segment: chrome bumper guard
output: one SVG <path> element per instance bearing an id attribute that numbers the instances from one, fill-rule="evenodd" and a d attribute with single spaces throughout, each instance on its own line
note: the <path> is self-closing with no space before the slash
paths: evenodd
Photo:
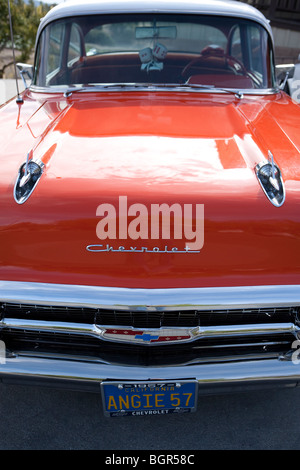
<path id="1" fill-rule="evenodd" d="M 36 383 L 34 384 L 61 386 L 65 388 L 100 391 L 100 383 L 106 380 L 114 381 L 185 380 L 195 379 L 199 385 L 199 393 L 207 393 L 255 387 L 297 385 L 300 380 L 300 365 L 293 354 L 280 357 L 250 358 L 241 355 L 230 361 L 221 359 L 208 362 L 194 361 L 186 364 L 161 366 L 138 366 L 122 365 L 106 362 L 101 359 L 52 353 L 43 354 L 34 352 L 8 351 L 3 357 L 0 346 L 0 380 L 3 382 Z M 0 281 L 0 303 L 10 303 L 53 305 L 115 308 L 127 310 L 142 309 L 152 311 L 173 309 L 180 306 L 181 310 L 194 308 L 198 310 L 232 308 L 300 306 L 300 286 L 269 286 L 226 288 L 184 289 L 125 289 L 78 286 Z M 8 328 L 15 330 L 45 330 L 70 332 L 97 336 L 101 342 L 101 328 L 95 325 L 45 323 L 40 321 L 21 321 L 11 318 L 2 318 L 0 322 L 0 333 Z M 200 328 L 202 335 L 220 337 L 228 336 L 276 333 L 291 333 L 297 341 L 299 333 L 299 327 L 292 323 Z"/>

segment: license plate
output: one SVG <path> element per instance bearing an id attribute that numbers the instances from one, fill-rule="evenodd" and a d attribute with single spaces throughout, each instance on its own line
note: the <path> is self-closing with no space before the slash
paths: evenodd
<path id="1" fill-rule="evenodd" d="M 153 415 L 188 412 L 195 411 L 197 404 L 197 381 L 192 381 L 164 382 L 160 381 L 146 382 L 131 382 L 102 382 L 101 385 L 104 410 L 104 414 L 111 417 L 132 415 L 137 416 Z"/>

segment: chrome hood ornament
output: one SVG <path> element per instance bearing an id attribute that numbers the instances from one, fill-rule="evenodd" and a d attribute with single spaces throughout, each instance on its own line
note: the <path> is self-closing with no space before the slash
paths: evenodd
<path id="1" fill-rule="evenodd" d="M 43 172 L 44 166 L 43 162 L 39 161 L 34 161 L 32 158 L 32 151 L 28 153 L 26 161 L 20 168 L 14 188 L 14 197 L 15 201 L 19 204 L 25 203 L 35 188 Z"/>
<path id="2" fill-rule="evenodd" d="M 264 192 L 271 203 L 276 207 L 282 206 L 285 200 L 285 190 L 284 185 L 279 167 L 274 163 L 274 159 L 273 154 L 269 151 L 268 151 L 269 161 L 264 161 L 260 163 L 256 166 L 256 174 L 260 184 Z"/>

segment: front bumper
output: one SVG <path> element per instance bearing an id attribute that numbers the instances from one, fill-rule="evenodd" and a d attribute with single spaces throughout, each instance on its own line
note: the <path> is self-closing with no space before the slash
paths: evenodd
<path id="1" fill-rule="evenodd" d="M 300 382 L 300 366 L 290 361 L 279 359 L 241 361 L 226 363 L 176 366 L 172 367 L 149 367 L 143 368 L 120 366 L 112 364 L 105 364 L 83 360 L 79 358 L 69 359 L 61 357 L 48 358 L 19 355 L 13 358 L 7 358 L 5 364 L 0 364 L 0 378 L 3 383 L 17 383 L 59 387 L 76 390 L 100 392 L 100 383 L 106 380 L 124 381 L 139 381 L 143 382 L 151 380 L 155 381 L 196 380 L 199 385 L 199 394 L 217 393 L 255 388 L 296 385 Z"/>
<path id="2" fill-rule="evenodd" d="M 296 352 L 299 340 L 298 312 L 300 308 L 300 285 L 191 289 L 126 289 L 1 281 L 0 286 L 0 301 L 3 312 L 0 322 L 0 341 L 5 346 L 6 337 L 10 338 L 11 345 L 0 358 L 0 380 L 4 382 L 42 385 L 85 390 L 100 391 L 100 384 L 104 381 L 131 381 L 135 382 L 197 380 L 199 393 L 216 393 L 258 387 L 296 385 L 300 382 L 300 366 Z M 37 317 L 46 309 L 48 316 L 56 311 L 56 307 L 67 309 L 103 309 L 109 312 L 117 309 L 126 316 L 128 312 L 137 315 L 144 313 L 165 314 L 180 309 L 181 317 L 192 310 L 200 314 L 209 310 L 222 318 L 222 313 L 237 309 L 241 312 L 247 311 L 248 318 L 252 311 L 265 310 L 263 316 L 278 308 L 294 312 L 289 322 L 246 325 L 217 326 L 204 328 L 198 327 L 199 336 L 189 342 L 188 348 L 196 345 L 197 355 L 186 361 L 179 351 L 180 344 L 172 345 L 173 360 L 168 363 L 167 355 L 161 363 L 156 363 L 156 358 L 146 365 L 132 360 L 126 362 L 121 349 L 117 360 L 108 355 L 120 344 L 106 340 L 99 333 L 99 324 L 66 323 L 51 317 L 51 322 Z M 59 335 L 63 338 L 70 338 L 86 342 L 92 339 L 94 349 L 101 343 L 102 351 L 95 354 L 88 348 L 83 355 L 79 350 L 58 350 L 49 343 Z M 4 312 L 18 312 L 21 305 L 25 316 L 33 305 L 40 305 L 40 309 L 34 311 L 35 318 L 7 318 Z M 39 335 L 47 337 L 48 349 L 33 346 L 39 341 Z M 157 344 L 136 346 L 144 351 L 157 351 Z M 205 358 L 203 355 L 203 341 L 207 341 Z M 18 344 L 31 345 L 24 348 L 14 346 Z M 109 347 L 109 354 L 102 350 Z M 279 343 L 280 349 L 273 350 Z M 286 350 L 281 351 L 283 343 Z M 167 351 L 168 345 L 161 351 Z M 223 342 L 221 349 L 218 342 Z"/>

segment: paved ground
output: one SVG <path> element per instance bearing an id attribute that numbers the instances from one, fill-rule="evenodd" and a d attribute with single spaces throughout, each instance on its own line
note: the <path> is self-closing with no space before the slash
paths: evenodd
<path id="1" fill-rule="evenodd" d="M 300 400 L 300 388 L 256 391 L 229 395 L 204 397 L 200 398 L 197 412 L 189 415 L 171 415 L 139 417 L 111 418 L 103 417 L 100 395 L 96 394 L 65 391 L 31 387 L 0 384 L 0 450 L 35 449 L 74 449 L 105 450 L 104 455 L 110 451 L 125 450 L 134 454 L 134 450 L 160 451 L 169 450 L 178 451 L 205 450 L 291 449 L 300 450 L 300 408 L 297 404 Z"/>

